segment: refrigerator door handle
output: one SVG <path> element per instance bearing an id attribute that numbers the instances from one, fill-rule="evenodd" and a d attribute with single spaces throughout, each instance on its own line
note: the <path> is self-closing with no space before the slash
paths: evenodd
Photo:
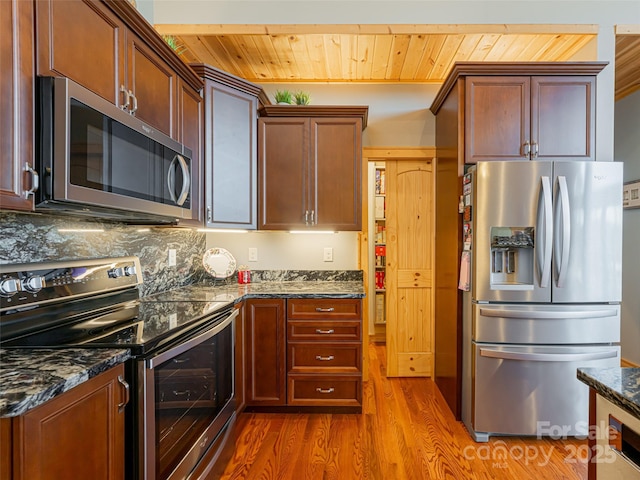
<path id="1" fill-rule="evenodd" d="M 553 235 L 552 199 L 550 178 L 546 176 L 541 176 L 541 187 L 538 200 L 537 223 L 537 233 L 544 232 L 543 236 L 538 237 L 542 239 L 541 245 L 536 245 L 536 250 L 538 266 L 540 272 L 540 288 L 548 288 L 550 279 Z"/>
<path id="2" fill-rule="evenodd" d="M 480 348 L 479 352 L 480 356 L 506 360 L 529 361 L 566 362 L 570 362 L 596 360 L 614 358 L 618 355 L 618 350 L 605 351 L 601 351 L 593 353 L 583 353 L 563 354 L 516 352 L 504 350 L 498 350 L 486 348 Z"/>
<path id="3" fill-rule="evenodd" d="M 563 287 L 567 274 L 570 250 L 570 243 L 571 239 L 570 230 L 570 210 L 568 190 L 567 184 L 565 176 L 558 176 L 558 195 L 559 203 L 556 201 L 555 221 L 556 225 L 555 232 L 556 230 L 554 249 L 554 259 L 557 266 L 557 287 Z M 557 232 L 561 231 L 561 237 Z"/>
<path id="4" fill-rule="evenodd" d="M 517 310 L 480 308 L 480 315 L 486 317 L 497 317 L 521 319 L 543 320 L 544 319 L 587 319 L 598 318 L 615 317 L 619 314 L 616 308 L 594 310 L 580 311 L 535 311 Z"/>

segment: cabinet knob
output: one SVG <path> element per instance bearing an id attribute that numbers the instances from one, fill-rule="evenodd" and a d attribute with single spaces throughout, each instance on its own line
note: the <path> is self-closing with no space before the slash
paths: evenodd
<path id="1" fill-rule="evenodd" d="M 32 176 L 31 188 L 24 191 L 24 197 L 27 198 L 38 190 L 39 186 L 39 176 L 37 172 L 32 168 L 28 162 L 25 162 L 24 168 L 24 172 L 28 173 Z"/>
<path id="2" fill-rule="evenodd" d="M 320 307 L 316 307 L 316 312 L 320 312 L 327 313 L 333 312 L 335 309 L 334 307 L 324 308 Z"/>
<path id="3" fill-rule="evenodd" d="M 125 396 L 124 401 L 119 404 L 118 405 L 118 410 L 120 413 L 124 411 L 125 406 L 129 403 L 130 397 L 130 389 L 129 385 L 120 374 L 117 379 L 119 383 L 120 383 L 124 390 Z"/>
<path id="4" fill-rule="evenodd" d="M 523 146 L 523 155 L 528 159 L 530 159 L 531 147 L 530 141 L 526 140 Z"/>
<path id="5" fill-rule="evenodd" d="M 126 110 L 128 110 L 130 102 L 130 91 L 127 90 L 124 86 L 125 85 L 121 85 L 120 90 L 120 91 L 123 95 L 123 104 L 121 105 L 121 109 Z"/>
<path id="6" fill-rule="evenodd" d="M 537 158 L 539 149 L 537 142 L 532 142 L 532 149 L 531 158 Z"/>

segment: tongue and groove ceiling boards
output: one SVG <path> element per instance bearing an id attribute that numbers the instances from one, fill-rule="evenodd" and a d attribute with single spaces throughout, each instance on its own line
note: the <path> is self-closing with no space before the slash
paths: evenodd
<path id="1" fill-rule="evenodd" d="M 187 62 L 205 63 L 256 83 L 337 82 L 442 83 L 455 61 L 569 61 L 597 37 L 598 25 L 300 25 L 216 25 L 210 24 L 176 25 L 162 24 L 154 26 L 162 35 L 174 35 L 182 47 L 181 56 Z M 616 100 L 639 88 L 640 26 L 627 26 L 617 29 L 616 51 L 620 50 L 620 63 L 616 54 Z"/>

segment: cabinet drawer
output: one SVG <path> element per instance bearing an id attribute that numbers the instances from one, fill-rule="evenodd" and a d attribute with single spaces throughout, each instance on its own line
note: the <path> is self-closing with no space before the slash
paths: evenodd
<path id="1" fill-rule="evenodd" d="M 330 371 L 334 373 L 353 373 L 358 374 L 361 370 L 361 359 L 362 355 L 360 345 L 337 345 L 321 344 L 317 343 L 313 344 L 298 343 L 296 344 L 289 344 L 288 355 L 288 372 L 308 373 L 315 372 L 320 373 Z"/>
<path id="2" fill-rule="evenodd" d="M 323 342 L 346 341 L 361 341 L 361 321 L 329 321 L 325 322 L 319 321 L 312 322 L 306 321 L 287 321 L 288 341 L 314 341 Z"/>
<path id="3" fill-rule="evenodd" d="M 287 319 L 344 319 L 357 320 L 361 319 L 361 299 L 330 299 L 289 299 L 287 302 Z"/>
<path id="4" fill-rule="evenodd" d="M 362 391 L 361 377 L 351 376 L 320 376 L 298 375 L 289 375 L 288 380 L 288 405 L 333 405 L 356 406 L 361 405 Z"/>

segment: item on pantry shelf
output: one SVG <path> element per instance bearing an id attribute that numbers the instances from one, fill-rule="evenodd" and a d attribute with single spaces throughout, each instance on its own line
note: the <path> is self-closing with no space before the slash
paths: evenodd
<path id="1" fill-rule="evenodd" d="M 217 248 L 212 248 L 206 251 L 203 256 L 203 264 L 205 271 L 217 279 L 225 279 L 232 275 L 236 269 L 236 261 L 232 254 L 223 248 L 215 247 Z"/>

